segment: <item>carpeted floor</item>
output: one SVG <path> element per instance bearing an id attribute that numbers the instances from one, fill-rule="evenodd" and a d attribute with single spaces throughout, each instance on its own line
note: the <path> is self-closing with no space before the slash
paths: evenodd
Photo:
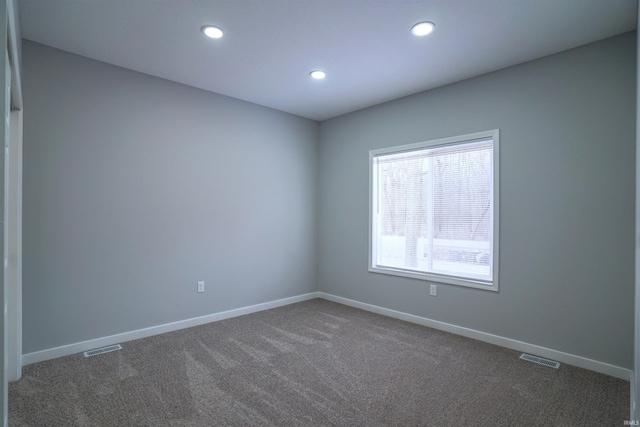
<path id="1" fill-rule="evenodd" d="M 21 380 L 9 385 L 9 426 L 16 426 L 404 426 L 622 426 L 629 416 L 629 382 L 563 364 L 559 370 L 520 360 L 518 352 L 319 299 L 314 300 L 122 344 L 123 350 L 87 358 L 80 354 L 26 366 Z"/>

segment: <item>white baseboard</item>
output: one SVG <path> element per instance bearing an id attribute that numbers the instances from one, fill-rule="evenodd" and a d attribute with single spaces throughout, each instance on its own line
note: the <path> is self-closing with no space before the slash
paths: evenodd
<path id="1" fill-rule="evenodd" d="M 67 345 L 44 350 L 22 355 L 22 366 L 26 365 L 82 352 L 89 350 L 120 343 L 178 330 L 213 322 L 253 313 L 308 300 L 320 297 L 317 292 L 310 293 L 278 300 L 230 310 L 209 315 L 184 320 L 100 338 Z"/>
<path id="2" fill-rule="evenodd" d="M 485 342 L 547 358 L 564 363 L 626 380 L 632 380 L 632 371 L 628 369 L 555 350 L 471 329 L 385 308 L 321 292 L 318 292 L 320 298 L 394 318 L 452 333 Z"/>
<path id="3" fill-rule="evenodd" d="M 639 417 L 638 417 L 636 409 L 635 392 L 635 382 L 634 373 L 635 372 L 631 371 L 630 390 L 630 416 L 629 420 L 638 420 Z"/>
<path id="4" fill-rule="evenodd" d="M 178 330 L 283 306 L 316 298 L 320 298 L 394 318 L 452 333 L 485 342 L 547 358 L 571 365 L 623 379 L 632 381 L 633 372 L 628 369 L 582 357 L 535 345 L 455 325 L 397 311 L 321 292 L 310 293 L 208 315 L 142 329 L 106 337 L 85 341 L 22 355 L 22 366 L 26 365 L 78 353 L 97 348 Z"/>

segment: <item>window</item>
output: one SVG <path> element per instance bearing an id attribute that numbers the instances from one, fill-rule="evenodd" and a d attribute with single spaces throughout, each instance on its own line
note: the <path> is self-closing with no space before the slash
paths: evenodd
<path id="1" fill-rule="evenodd" d="M 498 174 L 499 130 L 493 130 L 473 134 L 372 151 L 370 153 L 370 262 L 369 271 L 498 291 Z"/>

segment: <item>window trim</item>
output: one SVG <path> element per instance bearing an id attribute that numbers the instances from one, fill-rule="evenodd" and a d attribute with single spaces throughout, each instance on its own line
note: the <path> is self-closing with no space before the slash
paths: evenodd
<path id="1" fill-rule="evenodd" d="M 433 282 L 467 287 L 497 292 L 499 288 L 499 205 L 500 186 L 499 171 L 500 156 L 499 129 L 486 131 L 391 147 L 373 150 L 369 150 L 369 225 L 368 272 L 377 273 L 423 280 Z M 412 151 L 427 148 L 431 149 L 435 148 L 472 142 L 473 141 L 492 139 L 493 143 L 492 167 L 493 171 L 493 207 L 492 211 L 493 217 L 492 264 L 492 281 L 484 281 L 432 273 L 417 272 L 387 267 L 380 267 L 375 265 L 374 250 L 374 215 L 373 210 L 376 205 L 374 193 L 377 189 L 374 164 L 374 159 L 379 156 Z"/>

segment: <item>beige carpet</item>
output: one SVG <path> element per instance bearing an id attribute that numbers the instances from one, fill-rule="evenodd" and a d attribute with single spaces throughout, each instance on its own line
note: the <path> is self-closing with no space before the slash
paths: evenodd
<path id="1" fill-rule="evenodd" d="M 9 426 L 412 426 L 622 426 L 629 416 L 629 382 L 563 364 L 559 370 L 520 360 L 518 352 L 318 299 L 145 339 L 122 343 L 123 350 L 87 358 L 80 354 L 26 366 L 21 380 L 9 386 Z"/>

